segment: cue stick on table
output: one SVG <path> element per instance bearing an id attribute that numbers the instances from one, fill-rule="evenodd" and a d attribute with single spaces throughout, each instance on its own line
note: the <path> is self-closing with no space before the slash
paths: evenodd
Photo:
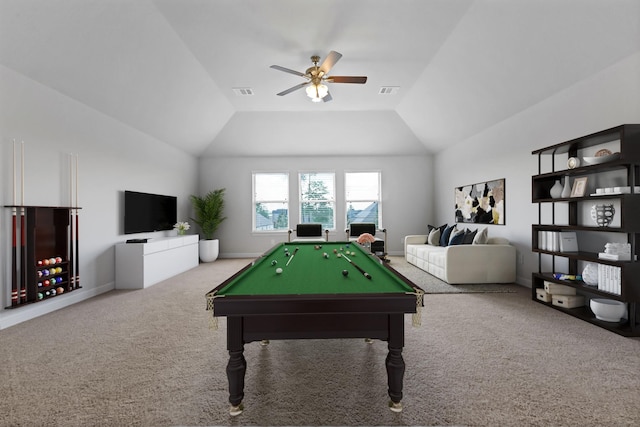
<path id="1" fill-rule="evenodd" d="M 296 254 L 299 249 L 297 246 L 296 249 L 295 249 L 293 254 L 291 256 L 287 262 L 285 266 L 288 266 L 289 264 L 292 260 Z"/>
<path id="2" fill-rule="evenodd" d="M 343 259 L 344 258 L 351 264 L 361 273 L 368 279 L 371 280 L 372 278 L 370 274 L 366 272 L 359 266 L 349 259 L 346 255 L 342 254 Z"/>

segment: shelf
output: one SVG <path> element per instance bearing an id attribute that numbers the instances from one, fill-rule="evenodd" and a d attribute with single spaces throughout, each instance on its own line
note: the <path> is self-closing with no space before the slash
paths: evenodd
<path id="1" fill-rule="evenodd" d="M 537 155 L 549 155 L 569 153 L 582 149 L 592 147 L 609 142 L 621 140 L 621 152 L 624 151 L 623 155 L 631 160 L 631 156 L 640 154 L 640 147 L 631 148 L 627 154 L 625 143 L 636 143 L 640 137 L 640 125 L 636 124 L 625 124 L 578 138 L 553 145 L 533 151 L 532 154 Z"/>
<path id="2" fill-rule="evenodd" d="M 595 295 L 617 300 L 624 301 L 623 295 L 614 294 L 612 293 L 600 290 L 592 286 L 587 285 L 583 281 L 579 280 L 573 281 L 567 280 L 563 280 L 555 279 L 551 273 L 534 273 L 534 277 L 540 282 L 549 282 L 556 283 L 572 287 L 583 292 L 593 294 Z M 538 286 L 539 289 L 543 286 Z"/>
<path id="3" fill-rule="evenodd" d="M 596 202 L 600 202 L 607 199 L 618 199 L 623 200 L 628 199 L 632 201 L 640 201 L 640 194 L 616 194 L 608 193 L 610 194 L 596 195 L 586 195 L 582 197 L 556 198 L 547 197 L 541 198 L 532 198 L 532 203 L 547 203 L 570 202 L 585 202 L 589 201 Z"/>
<path id="4" fill-rule="evenodd" d="M 620 194 L 587 195 L 580 197 L 550 198 L 550 191 L 553 186 L 567 176 L 571 177 L 586 176 L 588 182 L 594 180 L 601 189 L 609 183 L 611 188 L 628 186 L 636 189 L 640 182 L 640 124 L 620 126 L 533 151 L 538 157 L 538 174 L 532 177 L 532 203 L 538 204 L 538 224 L 532 224 L 532 252 L 538 254 L 539 269 L 542 269 L 543 255 L 552 258 L 543 261 L 551 261 L 550 269 L 556 270 L 556 258 L 564 259 L 563 266 L 568 270 L 562 273 L 578 276 L 582 274 L 580 261 L 617 267 L 616 269 L 598 268 L 600 274 L 611 274 L 600 283 L 600 288 L 619 290 L 620 294 L 615 294 L 589 286 L 581 281 L 556 280 L 550 272 L 532 273 L 532 297 L 535 301 L 625 336 L 640 336 L 640 262 L 635 258 L 631 261 L 616 261 L 598 258 L 598 252 L 577 251 L 573 252 L 562 252 L 538 249 L 540 235 L 548 235 L 540 231 L 560 232 L 575 231 L 581 247 L 593 250 L 608 236 L 587 234 L 591 232 L 600 233 L 624 233 L 631 248 L 632 258 L 639 255 L 640 231 L 640 193 Z M 587 297 L 602 297 L 626 302 L 629 313 L 629 320 L 619 323 L 604 322 L 595 318 L 588 306 L 570 309 L 542 301 L 537 298 L 536 289 L 543 288 L 545 281 L 566 285 L 576 289 L 578 293 Z M 572 169 L 566 168 L 566 158 L 584 155 L 586 148 L 610 148 L 615 144 L 599 145 L 619 141 L 619 157 L 608 162 L 592 165 L 585 165 Z M 600 227 L 590 220 L 590 205 L 610 203 L 615 207 L 614 227 Z M 555 170 L 556 157 L 551 158 L 550 166 L 551 172 L 542 173 L 542 156 L 561 156 L 565 166 L 560 170 Z M 547 204 L 544 213 L 551 224 L 542 224 L 543 208 Z M 556 206 L 558 202 L 567 206 Z"/>
<path id="5" fill-rule="evenodd" d="M 562 169 L 551 172 L 535 175 L 531 178 L 539 180 L 558 179 L 565 176 L 586 175 L 604 172 L 611 170 L 616 170 L 627 169 L 636 165 L 633 163 L 618 159 L 609 162 L 592 165 L 586 165 L 571 169 Z"/>
<path id="6" fill-rule="evenodd" d="M 625 319 L 621 322 L 609 322 L 598 320 L 588 307 L 580 307 L 569 309 L 553 305 L 553 304 L 542 301 L 536 299 L 535 301 L 541 304 L 552 308 L 582 320 L 619 334 L 626 337 L 635 337 L 639 335 L 631 327 L 629 320 Z"/>

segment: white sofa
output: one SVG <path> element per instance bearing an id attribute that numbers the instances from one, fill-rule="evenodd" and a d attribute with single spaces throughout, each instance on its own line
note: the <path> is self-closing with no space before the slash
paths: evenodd
<path id="1" fill-rule="evenodd" d="M 507 239 L 496 237 L 488 238 L 486 244 L 465 244 L 441 247 L 426 244 L 428 235 L 410 235 L 405 237 L 404 246 L 406 261 L 450 284 L 510 283 L 514 283 L 516 276 L 516 251 L 514 246 L 510 245 Z"/>

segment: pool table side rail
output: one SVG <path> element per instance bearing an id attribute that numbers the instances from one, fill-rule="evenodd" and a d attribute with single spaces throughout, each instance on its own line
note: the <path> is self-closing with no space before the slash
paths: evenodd
<path id="1" fill-rule="evenodd" d="M 247 295 L 227 297 L 221 296 L 213 300 L 214 316 L 239 316 L 281 314 L 294 314 L 383 313 L 416 313 L 416 296 L 411 293 L 382 293 L 380 294 L 327 294 L 305 295 L 257 295 L 253 296 Z"/>

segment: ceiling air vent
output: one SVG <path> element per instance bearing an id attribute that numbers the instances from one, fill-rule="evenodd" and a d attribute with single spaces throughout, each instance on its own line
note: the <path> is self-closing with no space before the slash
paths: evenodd
<path id="1" fill-rule="evenodd" d="M 395 86 L 397 87 L 387 86 L 389 87 L 381 87 L 379 91 L 379 94 L 382 95 L 396 95 L 400 87 Z"/>
<path id="2" fill-rule="evenodd" d="M 233 88 L 234 93 L 238 96 L 253 96 L 254 94 L 254 92 L 252 88 Z"/>

